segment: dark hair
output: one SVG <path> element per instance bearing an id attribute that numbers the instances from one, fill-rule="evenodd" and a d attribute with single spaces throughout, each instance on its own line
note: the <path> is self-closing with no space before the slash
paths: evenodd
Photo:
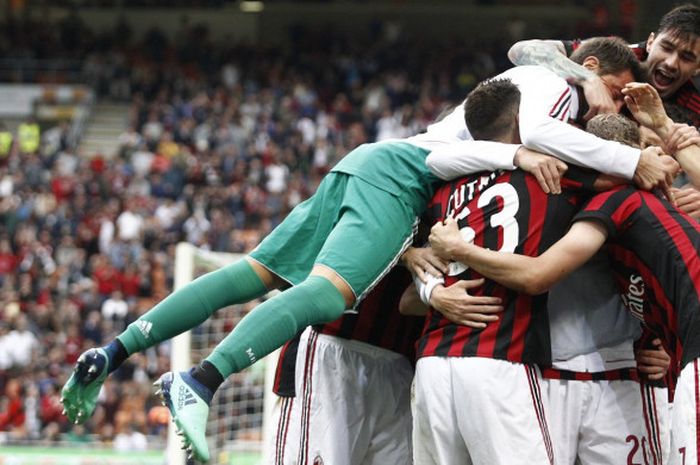
<path id="1" fill-rule="evenodd" d="M 464 107 L 466 124 L 474 140 L 493 140 L 503 136 L 513 129 L 520 102 L 520 92 L 517 86 L 508 79 L 489 79 L 480 83 L 467 97 Z"/>
<path id="2" fill-rule="evenodd" d="M 681 39 L 691 41 L 700 36 L 700 7 L 692 4 L 685 4 L 677 7 L 668 12 L 661 18 L 657 32 L 658 33 L 666 32 Z"/>
<path id="3" fill-rule="evenodd" d="M 639 147 L 641 138 L 639 127 L 634 121 L 620 114 L 598 114 L 586 123 L 586 131 L 603 139 L 615 141 L 630 146 Z"/>
<path id="4" fill-rule="evenodd" d="M 592 56 L 597 58 L 599 62 L 599 74 L 617 74 L 628 70 L 631 71 L 635 81 L 641 82 L 646 81 L 646 77 L 637 58 L 624 40 L 618 37 L 596 37 L 583 41 L 580 45 L 572 54 L 569 59 L 581 65 L 586 58 Z"/>

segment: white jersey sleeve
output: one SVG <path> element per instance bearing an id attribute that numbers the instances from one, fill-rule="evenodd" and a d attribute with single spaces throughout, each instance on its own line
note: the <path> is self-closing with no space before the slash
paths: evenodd
<path id="1" fill-rule="evenodd" d="M 569 124 L 569 119 L 573 118 L 578 108 L 578 94 L 567 82 L 550 71 L 540 67 L 529 66 L 513 68 L 500 75 L 511 78 L 521 90 L 521 100 L 519 116 L 520 134 L 523 145 L 534 150 L 554 155 L 566 162 L 629 179 L 633 178 L 640 155 L 640 150 L 615 142 L 603 140 Z"/>
<path id="2" fill-rule="evenodd" d="M 605 173 L 632 179 L 640 156 L 640 150 L 614 142 L 603 140 L 571 125 L 567 122 L 576 115 L 579 107 L 577 92 L 564 80 L 545 68 L 534 66 L 521 66 L 510 69 L 495 78 L 510 78 L 521 89 L 521 99 L 519 120 L 522 143 L 531 149 L 556 156 L 564 161 Z M 485 141 L 473 141 L 464 121 L 462 104 L 442 121 L 430 126 L 427 132 L 412 139 L 420 138 L 433 143 L 428 149 L 432 151 L 426 159 L 427 167 L 437 176 L 444 180 L 449 180 L 463 175 L 485 170 L 514 169 L 513 159 L 519 146 Z"/>
<path id="3" fill-rule="evenodd" d="M 426 160 L 427 167 L 441 179 L 447 181 L 466 175 L 483 171 L 508 170 L 516 169 L 513 163 L 515 152 L 520 145 L 504 144 L 487 141 L 473 141 L 472 137 L 467 128 L 464 117 L 463 103 L 454 108 L 445 118 L 429 126 L 426 132 L 412 137 L 408 141 L 431 151 Z"/>
<path id="4" fill-rule="evenodd" d="M 476 173 L 481 171 L 514 170 L 513 160 L 516 152 L 520 145 L 512 144 L 505 144 L 487 141 L 478 141 L 468 140 L 453 143 L 433 150 L 426 158 L 426 164 L 433 173 L 441 179 L 447 181 L 469 174 Z"/>

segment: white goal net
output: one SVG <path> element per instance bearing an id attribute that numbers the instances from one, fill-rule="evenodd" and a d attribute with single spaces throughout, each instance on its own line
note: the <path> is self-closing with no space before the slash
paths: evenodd
<path id="1" fill-rule="evenodd" d="M 207 435 L 211 456 L 209 463 L 215 465 L 257 465 L 262 463 L 265 428 L 270 427 L 268 417 L 275 401 L 271 390 L 276 360 L 276 352 L 242 372 L 228 377 L 213 398 L 207 428 Z M 231 306 L 218 311 L 200 326 L 174 339 L 171 354 L 171 370 L 185 370 L 204 359 L 212 350 L 259 301 L 254 301 L 248 304 Z M 201 275 L 239 259 L 244 255 L 206 251 L 182 242 L 177 248 L 175 266 L 175 287 L 179 288 Z M 168 438 L 168 465 L 185 464 L 185 457 L 171 423 Z"/>

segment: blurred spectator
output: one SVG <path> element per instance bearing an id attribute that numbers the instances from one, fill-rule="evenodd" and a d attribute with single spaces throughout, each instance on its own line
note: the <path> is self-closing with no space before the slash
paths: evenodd
<path id="1" fill-rule="evenodd" d="M 22 387 L 19 380 L 15 379 L 11 379 L 6 383 L 4 395 L 0 400 L 0 431 L 8 431 L 11 437 L 20 438 L 26 436 L 25 421 L 26 417 L 25 412 L 22 393 Z"/>
<path id="2" fill-rule="evenodd" d="M 40 405 L 40 415 L 41 423 L 45 426 L 52 423 L 60 424 L 66 421 L 65 416 L 62 415 L 63 406 L 60 402 L 59 390 L 55 384 L 51 383 L 46 386 L 45 391 L 41 396 Z"/>
<path id="3" fill-rule="evenodd" d="M 24 154 L 34 154 L 38 152 L 41 140 L 41 135 L 40 128 L 37 122 L 30 118 L 19 125 L 17 130 L 19 150 Z"/>
<path id="4" fill-rule="evenodd" d="M 10 349 L 9 344 L 10 342 L 8 338 L 9 330 L 7 323 L 1 320 L 0 321 L 0 373 L 8 369 L 13 365 L 13 361 L 10 353 Z"/>
<path id="5" fill-rule="evenodd" d="M 39 348 L 39 342 L 37 338 L 28 328 L 28 322 L 25 314 L 21 313 L 14 316 L 12 328 L 6 336 L 3 344 L 10 361 L 10 366 L 25 367 L 29 365 L 34 356 L 34 352 Z"/>
<path id="6" fill-rule="evenodd" d="M 14 136 L 11 131 L 9 131 L 4 123 L 0 122 L 0 163 L 5 163 L 7 159 L 10 155 L 12 151 L 14 140 Z"/>
<path id="7" fill-rule="evenodd" d="M 114 449 L 119 452 L 143 451 L 147 449 L 148 444 L 146 436 L 142 433 L 136 430 L 133 424 L 127 424 L 124 430 L 116 435 L 114 439 Z"/>
<path id="8" fill-rule="evenodd" d="M 134 211 L 133 210 L 134 207 L 126 200 L 124 204 L 122 213 L 118 216 L 116 221 L 117 231 L 117 237 L 121 240 L 127 242 L 140 240 L 144 221 L 142 216 Z"/>
<path id="9" fill-rule="evenodd" d="M 102 316 L 105 320 L 120 321 L 124 320 L 128 311 L 128 304 L 123 298 L 121 291 L 116 290 L 111 293 L 110 297 L 103 302 L 101 309 Z"/>
<path id="10" fill-rule="evenodd" d="M 206 217 L 204 210 L 201 208 L 197 208 L 189 218 L 183 223 L 183 229 L 186 234 L 186 240 L 190 243 L 202 247 L 206 246 L 206 236 L 211 227 L 210 223 Z"/>
<path id="11" fill-rule="evenodd" d="M 17 267 L 18 263 L 18 258 L 13 252 L 11 248 L 10 241 L 6 238 L 2 238 L 0 241 L 0 279 L 4 280 L 5 275 L 13 273 Z"/>

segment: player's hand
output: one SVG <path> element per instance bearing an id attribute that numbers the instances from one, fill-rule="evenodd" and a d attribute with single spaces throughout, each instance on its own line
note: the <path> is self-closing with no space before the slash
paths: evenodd
<path id="1" fill-rule="evenodd" d="M 431 229 L 429 240 L 432 248 L 435 254 L 440 257 L 447 260 L 451 260 L 456 250 L 466 242 L 462 237 L 456 220 L 452 218 L 446 218 L 443 223 L 437 222 Z"/>
<path id="2" fill-rule="evenodd" d="M 664 148 L 667 154 L 674 154 L 678 151 L 693 145 L 700 145 L 700 133 L 696 127 L 685 124 L 679 123 L 674 123 L 670 125 Z"/>
<path id="3" fill-rule="evenodd" d="M 585 99 L 589 107 L 588 111 L 583 117 L 584 121 L 588 121 L 598 114 L 611 113 L 618 113 L 618 110 L 610 94 L 608 88 L 597 74 L 585 80 L 581 83 L 584 93 Z"/>
<path id="4" fill-rule="evenodd" d="M 448 271 L 448 262 L 436 255 L 431 247 L 423 247 L 421 248 L 409 247 L 404 253 L 401 258 L 401 262 L 416 276 L 423 282 L 427 282 L 427 274 L 434 276 L 440 276 Z"/>
<path id="5" fill-rule="evenodd" d="M 627 84 L 622 90 L 625 102 L 634 117 L 641 125 L 654 130 L 660 129 L 671 122 L 666 113 L 661 99 L 658 93 L 654 87 L 647 83 L 632 82 Z"/>
<path id="6" fill-rule="evenodd" d="M 658 380 L 663 378 L 666 374 L 670 366 L 671 360 L 670 356 L 666 353 L 662 345 L 661 340 L 657 338 L 652 341 L 653 349 L 638 350 L 635 355 L 637 363 L 637 368 L 639 372 L 646 376 L 647 380 Z"/>
<path id="7" fill-rule="evenodd" d="M 677 207 L 684 212 L 700 222 L 700 191 L 689 185 L 679 189 L 675 187 L 671 189 Z"/>
<path id="8" fill-rule="evenodd" d="M 469 294 L 469 290 L 483 285 L 484 279 L 461 280 L 448 287 L 440 285 L 436 286 L 431 294 L 430 303 L 433 308 L 437 310 L 450 321 L 457 324 L 477 328 L 485 328 L 488 322 L 497 321 L 499 317 L 495 315 L 503 310 L 500 298 L 487 296 L 473 296 Z"/>
<path id="9" fill-rule="evenodd" d="M 663 153 L 660 147 L 652 146 L 642 149 L 641 154 L 633 179 L 638 188 L 645 190 L 660 189 L 671 202 L 673 197 L 670 188 L 676 175 L 680 167 L 672 158 L 667 156 L 662 157 Z"/>
<path id="10" fill-rule="evenodd" d="M 521 169 L 533 175 L 537 180 L 542 189 L 546 193 L 558 194 L 561 193 L 561 178 L 568 168 L 564 162 L 554 157 L 540 153 L 524 147 L 520 147 L 516 152 L 514 159 L 514 164 Z"/>

